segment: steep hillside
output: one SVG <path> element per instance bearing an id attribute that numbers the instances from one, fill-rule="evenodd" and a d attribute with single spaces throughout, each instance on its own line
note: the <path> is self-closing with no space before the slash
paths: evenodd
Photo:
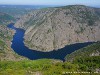
<path id="1" fill-rule="evenodd" d="M 11 41 L 15 32 L 15 31 L 7 28 L 7 25 L 10 23 L 15 21 L 15 19 L 11 16 L 7 14 L 0 12 L 0 61 L 7 60 L 14 60 L 15 61 L 25 59 L 25 58 L 18 55 L 11 49 Z"/>
<path id="2" fill-rule="evenodd" d="M 25 59 L 25 58 L 18 55 L 11 49 L 11 41 L 13 37 L 15 31 L 13 30 L 8 29 L 6 26 L 0 25 L 0 61 L 7 60 L 5 61 L 10 60 L 11 60 L 15 61 Z"/>
<path id="3" fill-rule="evenodd" d="M 36 10 L 32 12 L 29 12 L 31 13 L 24 16 L 15 24 L 16 27 L 25 29 L 26 30 L 25 35 L 25 42 L 26 46 L 27 46 L 32 49 L 43 51 L 49 51 L 56 50 L 65 46 L 66 45 L 77 43 L 85 42 L 100 41 L 100 9 L 93 8 L 81 5 L 74 5 L 70 6 L 60 7 L 55 8 L 51 8 Z"/>
<path id="4" fill-rule="evenodd" d="M 10 23 L 15 21 L 15 19 L 11 16 L 7 14 L 0 12 L 0 25 L 8 25 Z"/>
<path id="5" fill-rule="evenodd" d="M 65 59 L 68 61 L 74 61 L 76 59 L 84 58 L 96 56 L 100 56 L 100 42 L 95 43 L 93 44 L 78 50 L 77 50 L 74 52 L 68 55 L 67 55 Z M 98 60 L 100 60 L 99 58 Z"/>
<path id="6" fill-rule="evenodd" d="M 79 69 L 81 69 L 87 71 L 91 71 L 91 72 L 95 71 L 99 73 L 100 75 L 100 42 L 95 43 L 93 44 L 78 50 L 66 56 L 66 58 L 65 58 L 67 62 L 72 62 L 74 64 L 78 64 L 79 65 Z M 94 75 L 93 72 L 92 74 Z"/>

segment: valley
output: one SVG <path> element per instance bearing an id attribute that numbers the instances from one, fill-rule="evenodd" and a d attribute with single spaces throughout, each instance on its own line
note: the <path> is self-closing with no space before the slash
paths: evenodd
<path id="1" fill-rule="evenodd" d="M 52 59 L 56 59 L 60 60 L 65 61 L 65 57 L 66 55 L 71 53 L 78 49 L 82 48 L 89 45 L 95 43 L 93 42 L 89 42 L 79 43 L 68 45 L 67 45 L 63 48 L 60 49 L 56 51 L 55 50 L 47 52 L 38 51 L 34 49 L 33 51 L 33 49 L 29 49 L 29 48 L 25 46 L 24 41 L 24 37 L 23 39 L 25 31 L 24 30 L 19 28 L 15 28 L 13 24 L 9 24 L 8 27 L 9 28 L 14 29 L 16 32 L 14 36 L 13 37 L 11 48 L 18 54 L 22 56 L 26 57 L 32 60 L 35 60 L 45 58 Z"/>
<path id="2" fill-rule="evenodd" d="M 31 49 L 46 52 L 54 50 L 57 50 L 62 48 L 66 46 L 67 45 L 78 43 L 91 42 L 93 42 L 100 41 L 100 10 L 95 8 L 85 6 L 81 5 L 71 5 L 69 6 L 59 7 L 43 9 L 36 10 L 24 16 L 18 21 L 15 23 L 15 27 L 24 29 L 25 31 L 24 41 L 25 45 Z"/>
<path id="3" fill-rule="evenodd" d="M 7 6 L 1 5 L 0 8 L 0 75 L 51 75 L 99 75 L 100 73 L 100 23 L 100 8 L 96 8 L 82 5 L 73 5 L 57 7 L 53 7 L 45 6 L 41 7 L 41 6 L 36 7 L 32 6 L 11 6 Z M 89 72 L 87 73 L 82 74 L 84 73 L 83 72 Z M 66 73 L 68 72 L 73 72 L 71 73 Z M 73 73 L 75 72 L 80 72 L 78 73 Z"/>

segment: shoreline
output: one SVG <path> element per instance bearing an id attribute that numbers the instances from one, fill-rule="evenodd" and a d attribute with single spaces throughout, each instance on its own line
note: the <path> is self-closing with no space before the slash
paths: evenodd
<path id="1" fill-rule="evenodd" d="M 26 46 L 24 42 L 24 37 L 23 39 L 25 31 L 21 31 L 21 28 L 16 28 L 12 27 L 15 25 L 11 26 L 13 25 L 9 26 L 11 30 L 12 29 L 13 29 L 13 33 L 12 44 L 11 43 L 12 48 L 15 52 L 16 53 L 21 56 L 25 57 L 31 60 L 43 59 L 44 58 L 51 59 L 55 59 L 65 61 L 65 59 L 66 55 L 67 55 L 77 50 L 87 46 L 93 43 L 95 42 L 89 42 L 79 43 L 67 45 L 64 47 L 60 49 L 51 51 L 45 51 L 47 52 L 36 50 L 38 49 L 35 50 L 30 48 Z M 15 34 L 17 35 L 14 35 Z"/>

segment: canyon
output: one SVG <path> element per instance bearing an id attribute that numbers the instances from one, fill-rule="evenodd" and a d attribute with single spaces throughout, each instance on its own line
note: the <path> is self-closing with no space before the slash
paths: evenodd
<path id="1" fill-rule="evenodd" d="M 19 20 L 16 22 L 14 26 L 18 28 L 21 28 L 25 30 L 24 41 L 25 45 L 31 49 L 41 51 L 46 52 L 54 50 L 57 50 L 66 46 L 67 45 L 78 43 L 91 42 L 95 42 L 100 41 L 100 9 L 98 8 L 94 8 L 82 5 L 68 5 L 70 6 L 56 7 L 46 8 L 34 10 L 35 11 L 28 13 L 30 14 L 25 15 Z"/>

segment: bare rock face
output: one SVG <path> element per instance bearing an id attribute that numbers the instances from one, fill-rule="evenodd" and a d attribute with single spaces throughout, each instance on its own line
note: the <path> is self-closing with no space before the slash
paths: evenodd
<path id="1" fill-rule="evenodd" d="M 100 52 L 98 51 L 94 52 L 89 56 L 100 56 Z"/>
<path id="2" fill-rule="evenodd" d="M 72 6 L 68 6 L 55 8 L 51 8 L 36 10 L 32 12 L 29 13 L 31 14 L 28 14 L 22 17 L 15 25 L 18 28 L 22 28 L 26 30 L 24 38 L 25 38 L 25 45 L 32 49 L 42 51 L 49 51 L 56 50 L 62 48 L 66 45 L 77 43 L 90 42 L 96 41 L 100 41 L 100 9 L 93 8 L 80 5 L 74 5 Z"/>

